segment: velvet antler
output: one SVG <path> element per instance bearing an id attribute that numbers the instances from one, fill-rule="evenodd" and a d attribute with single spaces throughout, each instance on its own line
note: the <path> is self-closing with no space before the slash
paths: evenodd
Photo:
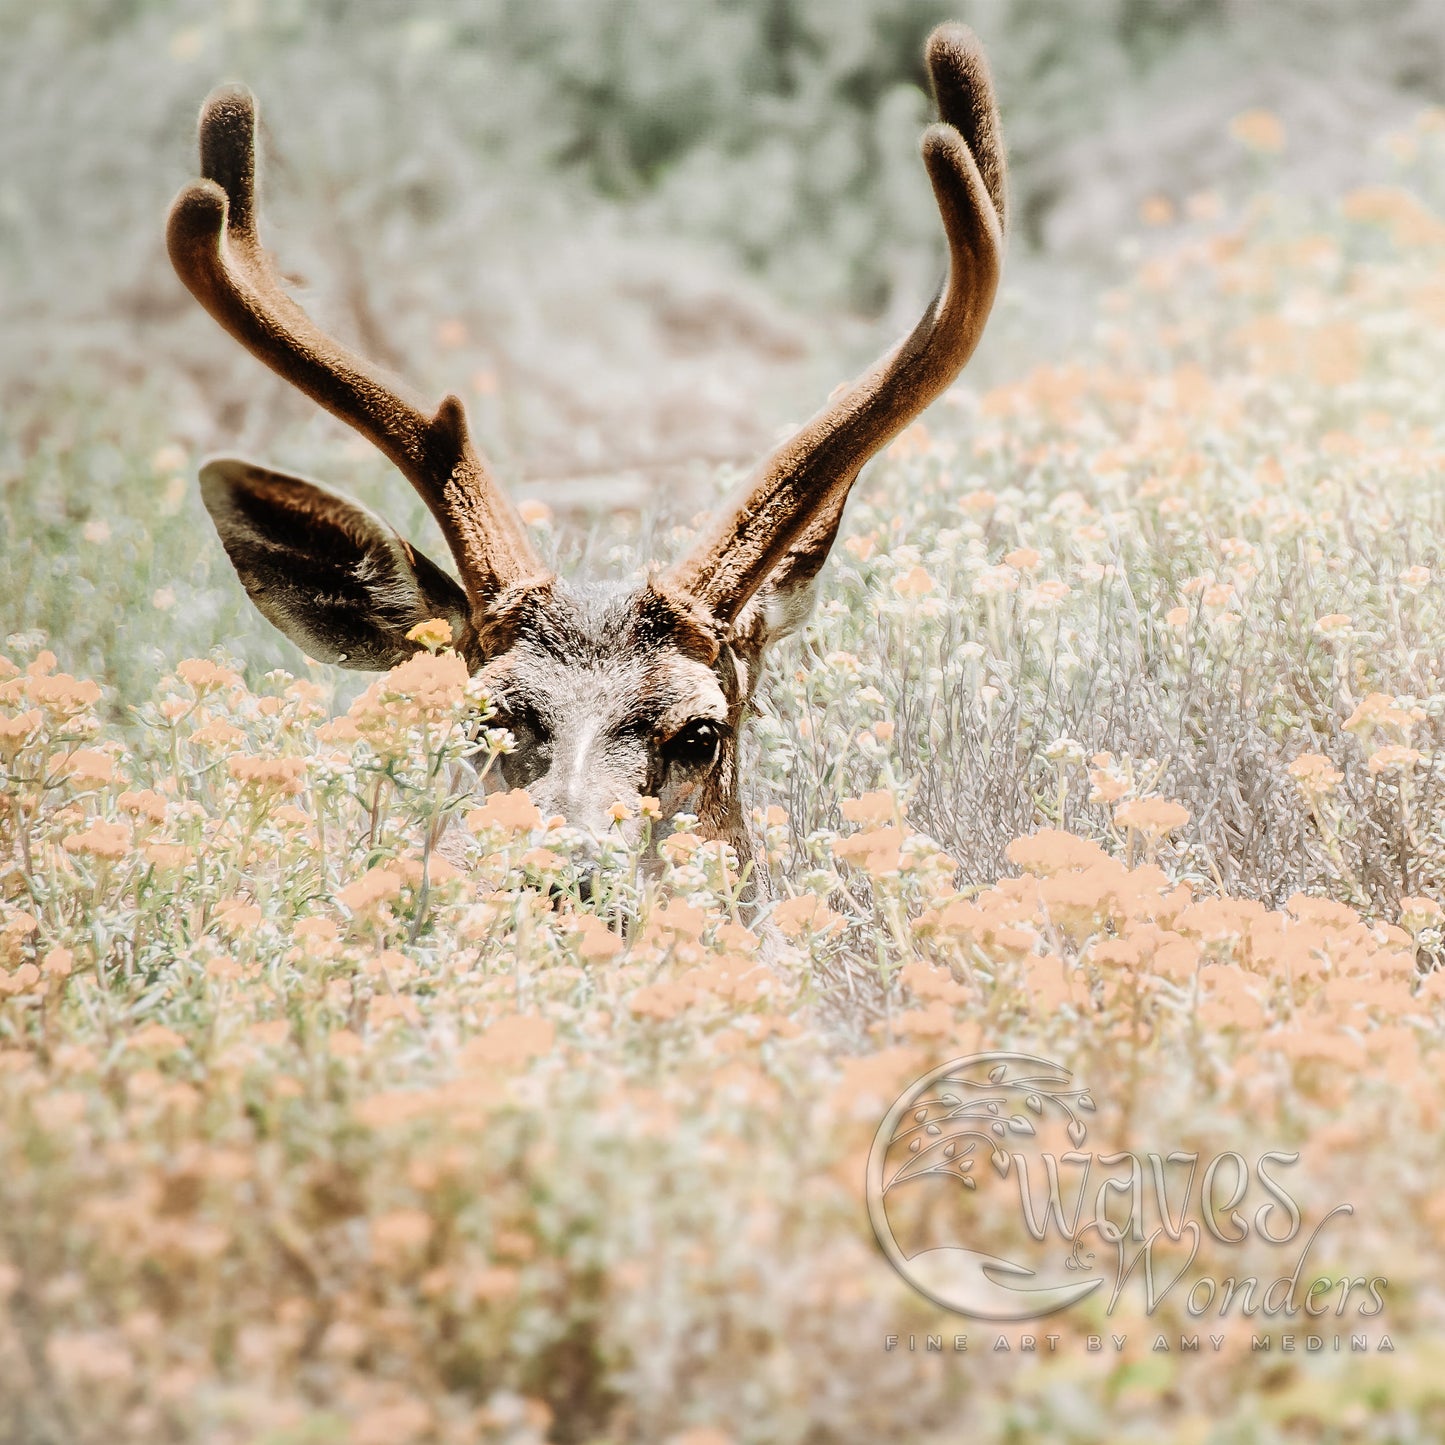
<path id="1" fill-rule="evenodd" d="M 177 273 L 206 310 L 255 356 L 377 446 L 410 480 L 435 516 L 453 554 L 474 613 L 481 618 L 491 602 L 508 589 L 542 583 L 549 575 L 529 542 L 520 519 L 472 445 L 461 400 L 449 394 L 432 413 L 406 394 L 402 386 L 322 332 L 283 290 L 257 235 L 255 196 L 255 100 L 243 87 L 222 87 L 207 98 L 199 121 L 202 180 L 183 189 L 172 206 L 167 227 L 168 251 Z"/>
<path id="2" fill-rule="evenodd" d="M 960 25 L 945 25 L 932 32 L 926 54 L 941 120 L 925 132 L 921 148 L 944 224 L 950 252 L 949 272 L 942 289 L 909 336 L 767 458 L 714 520 L 690 554 L 662 574 L 664 589 L 685 595 L 716 624 L 731 625 L 750 599 L 778 570 L 793 575 L 815 570 L 833 537 L 849 490 L 865 462 L 947 389 L 976 348 L 992 305 L 1000 274 L 1005 220 L 1005 164 L 991 80 L 982 49 L 971 31 Z"/>

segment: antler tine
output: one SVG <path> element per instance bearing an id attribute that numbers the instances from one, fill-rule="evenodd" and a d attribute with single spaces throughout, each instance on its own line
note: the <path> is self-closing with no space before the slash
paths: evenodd
<path id="1" fill-rule="evenodd" d="M 412 482 L 435 516 L 455 558 L 474 610 L 481 613 L 502 590 L 546 581 L 549 576 L 529 542 L 520 519 L 472 445 L 461 400 L 448 394 L 432 414 L 407 394 L 403 386 L 323 333 L 282 289 L 257 234 L 255 208 L 255 100 L 243 87 L 222 87 L 206 99 L 199 121 L 202 180 L 183 189 L 174 201 L 167 223 L 167 248 L 178 275 L 207 311 L 255 356 L 377 446 Z"/>
<path id="2" fill-rule="evenodd" d="M 921 145 L 949 243 L 949 273 L 942 288 L 910 336 L 767 458 L 685 558 L 661 574 L 664 587 L 685 595 L 717 624 L 730 625 L 804 531 L 830 537 L 848 492 L 865 462 L 948 387 L 976 348 L 994 298 L 1002 263 L 1005 164 L 991 80 L 982 48 L 968 27 L 947 24 L 932 32 L 926 55 L 942 121 L 926 130 Z"/>

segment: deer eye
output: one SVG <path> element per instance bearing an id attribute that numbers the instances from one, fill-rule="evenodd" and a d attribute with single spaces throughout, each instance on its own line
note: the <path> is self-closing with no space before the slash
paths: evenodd
<path id="1" fill-rule="evenodd" d="M 687 724 L 664 745 L 663 752 L 668 763 L 690 769 L 709 767 L 716 759 L 721 741 L 721 728 L 712 719 L 695 719 Z"/>
<path id="2" fill-rule="evenodd" d="M 532 708 L 524 704 L 512 707 L 500 707 L 489 725 L 506 729 L 513 734 L 515 749 L 498 760 L 500 772 L 508 787 L 527 787 L 548 770 L 551 757 L 551 739 L 543 722 Z"/>
<path id="3" fill-rule="evenodd" d="M 504 728 L 513 734 L 519 751 L 546 741 L 546 730 L 535 710 L 526 703 L 508 707 L 502 703 L 488 725 L 495 728 Z"/>

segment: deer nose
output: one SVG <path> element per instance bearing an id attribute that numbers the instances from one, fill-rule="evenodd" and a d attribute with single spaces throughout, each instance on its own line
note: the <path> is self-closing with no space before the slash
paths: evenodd
<path id="1" fill-rule="evenodd" d="M 554 883 L 549 891 L 555 900 L 565 896 L 571 887 L 575 887 L 579 901 L 584 904 L 590 904 L 600 894 L 603 875 L 600 840 L 589 830 L 568 827 L 563 844 L 572 865 L 572 885 Z"/>
<path id="2" fill-rule="evenodd" d="M 565 823 L 567 848 L 578 858 L 584 853 L 594 857 L 609 826 L 607 814 L 594 800 L 564 788 L 549 786 L 552 780 L 548 778 L 528 790 L 543 816 L 560 816 Z"/>
<path id="3" fill-rule="evenodd" d="M 579 901 L 585 904 L 591 904 L 599 893 L 602 880 L 602 870 L 599 864 L 593 863 L 582 870 L 579 874 L 577 885 Z"/>
<path id="4" fill-rule="evenodd" d="M 602 838 L 613 828 L 610 798 L 603 802 L 607 790 L 592 776 L 578 777 L 571 768 L 560 774 L 555 768 L 529 790 L 535 802 L 544 815 L 553 814 L 562 816 L 571 833 L 574 847 L 584 845 L 595 854 Z"/>

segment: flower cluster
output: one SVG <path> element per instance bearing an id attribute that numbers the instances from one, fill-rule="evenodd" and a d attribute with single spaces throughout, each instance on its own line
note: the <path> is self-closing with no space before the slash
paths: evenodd
<path id="1" fill-rule="evenodd" d="M 1436 393 L 1445 354 L 1440 221 L 1413 190 L 1358 191 L 1321 219 L 1264 201 L 1234 216 L 1200 206 L 1116 294 L 1078 356 L 979 395 L 963 388 L 896 441 L 855 502 L 814 623 L 761 689 L 748 762 L 758 859 L 742 859 L 643 798 L 636 833 L 625 806 L 584 888 L 566 826 L 494 776 L 506 740 L 439 618 L 412 630 L 419 652 L 346 704 L 312 679 L 192 657 L 143 699 L 67 674 L 39 636 L 15 634 L 0 671 L 0 1433 L 18 1439 L 508 1445 L 587 1439 L 726 1442 L 947 1437 L 963 1405 L 981 1438 L 1101 1438 L 1123 1408 L 1140 1439 L 1279 1430 L 1324 1439 L 1347 1406 L 1361 1438 L 1433 1438 L 1445 1213 L 1437 1144 L 1445 1054 L 1444 629 L 1436 493 L 1445 447 Z M 1203 1334 L 1174 1293 L 1156 1314 L 1089 1301 L 1050 1318 L 1058 1359 L 991 1356 L 980 1333 L 911 1292 L 871 1246 L 860 1195 L 873 1132 L 897 1093 L 936 1064 L 988 1048 L 1049 1058 L 1092 1087 L 1100 1149 L 1299 1154 L 1290 1190 L 1312 1223 L 1342 1198 L 1358 1206 L 1335 1271 L 1387 1276 L 1394 1354 L 1250 1355 L 1248 1321 L 1188 1361 L 1146 1353 L 1159 1331 Z M 1000 1257 L 1038 1258 L 1017 1208 L 976 1216 L 978 1246 Z M 1267 113 L 1245 114 L 1234 133 L 1261 161 L 1288 141 Z M 976 1335 L 967 1355 L 882 1350 L 885 1337 Z M 1088 1354 L 1083 1339 L 1113 1329 L 1132 1341 L 1123 1353 Z M 766 861 L 777 896 L 754 898 L 748 876 Z M 1145 218 L 1173 225 L 1164 197 Z"/>

